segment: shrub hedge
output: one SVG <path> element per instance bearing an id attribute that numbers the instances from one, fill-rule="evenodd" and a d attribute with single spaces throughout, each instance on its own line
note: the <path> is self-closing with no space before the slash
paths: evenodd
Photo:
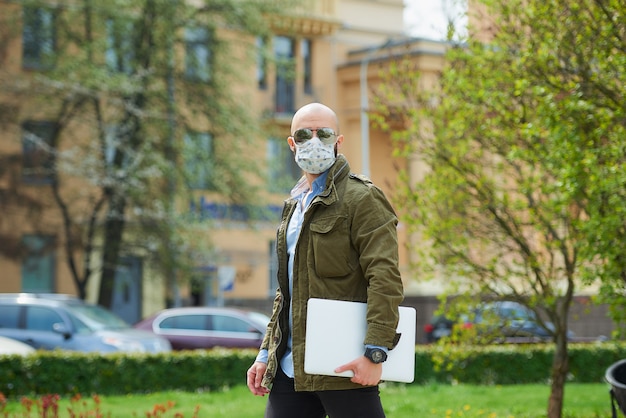
<path id="1" fill-rule="evenodd" d="M 554 352 L 554 346 L 550 344 L 512 344 L 510 345 L 496 345 L 480 347 L 461 347 L 417 346 L 416 351 L 416 370 L 414 383 L 421 384 L 432 382 L 453 382 L 475 384 L 507 384 L 542 383 L 549 382 Z M 622 342 L 604 342 L 600 343 L 570 344 L 568 348 L 569 358 L 569 368 L 568 381 L 580 383 L 603 383 L 607 367 L 626 357 L 626 344 Z M 435 367 L 434 357 L 443 357 L 450 359 L 441 367 Z M 462 355 L 458 351 L 465 351 Z"/>
<path id="2" fill-rule="evenodd" d="M 106 395 L 154 392 L 168 390 L 194 391 L 213 390 L 245 383 L 245 374 L 256 355 L 256 350 L 217 349 L 206 351 L 191 351 L 160 354 L 110 354 L 104 355 L 67 352 L 39 352 L 30 356 L 0 355 L 0 392 L 9 397 L 29 396 L 49 393 L 72 395 L 77 393 Z M 462 347 L 416 346 L 415 384 L 455 382 L 475 384 L 504 384 L 541 383 L 549 381 L 554 346 L 550 345 L 531 344 L 525 345 L 504 345 L 481 347 Z M 608 366 L 626 357 L 626 343 L 605 342 L 600 344 L 575 344 L 569 346 L 570 373 L 567 381 L 585 383 L 602 383 Z M 450 360 L 440 368 L 435 366 L 435 359 L 443 356 Z"/>

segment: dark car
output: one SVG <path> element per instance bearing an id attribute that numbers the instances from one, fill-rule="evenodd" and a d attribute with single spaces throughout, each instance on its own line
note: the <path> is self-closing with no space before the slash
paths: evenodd
<path id="1" fill-rule="evenodd" d="M 240 348 L 258 348 L 261 343 L 270 319 L 263 313 L 241 309 L 213 307 L 182 307 L 163 310 L 137 323 L 134 327 L 141 330 L 148 330 L 167 339 L 174 350 L 199 349 L 207 349 L 215 347 Z"/>
<path id="2" fill-rule="evenodd" d="M 450 319 L 444 315 L 434 315 L 430 322 L 425 325 L 424 328 L 427 343 L 431 343 L 435 342 L 444 337 L 450 336 L 452 332 L 453 327 L 457 322 Z M 460 325 L 467 327 L 471 327 L 471 323 L 467 321 L 458 321 Z"/>
<path id="3" fill-rule="evenodd" d="M 57 349 L 74 351 L 107 353 L 112 352 L 167 352 L 172 350 L 168 341 L 151 333 L 137 331 L 115 314 L 100 306 L 87 303 L 71 295 L 22 293 L 20 294 L 0 294 L 0 336 L 8 337 L 26 344 L 36 349 L 49 350 Z"/>
<path id="4" fill-rule="evenodd" d="M 520 341 L 520 342 L 545 341 L 551 339 L 553 326 L 550 322 L 544 322 L 545 327 L 541 325 L 534 312 L 520 303 L 509 301 L 498 301 L 483 304 L 473 310 L 473 315 L 462 315 L 460 319 L 454 321 L 440 315 L 435 316 L 425 327 L 427 342 L 434 342 L 443 337 L 451 335 L 453 327 L 456 325 L 468 328 L 480 326 L 483 332 L 488 331 L 495 337 L 511 342 Z M 573 339 L 573 333 L 568 332 L 568 337 Z"/>

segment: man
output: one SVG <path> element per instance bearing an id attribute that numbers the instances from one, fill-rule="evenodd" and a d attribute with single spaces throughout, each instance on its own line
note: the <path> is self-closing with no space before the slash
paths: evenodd
<path id="1" fill-rule="evenodd" d="M 247 384 L 253 394 L 261 396 L 269 393 L 265 418 L 310 418 L 384 417 L 378 386 L 387 352 L 397 344 L 398 307 L 403 298 L 403 289 L 398 266 L 397 217 L 383 193 L 366 178 L 352 174 L 345 156 L 337 153 L 345 138 L 340 134 L 337 116 L 329 107 L 318 103 L 311 103 L 300 108 L 293 117 L 288 144 L 304 174 L 291 193 L 291 198 L 286 201 L 277 235 L 278 271 L 278 288 L 269 325 L 257 359 L 247 372 Z M 364 355 L 336 369 L 337 374 L 350 369 L 355 374 L 352 378 L 306 374 L 303 370 L 307 305 L 308 298 L 319 298 L 367 302 L 367 331 L 364 343 Z"/>

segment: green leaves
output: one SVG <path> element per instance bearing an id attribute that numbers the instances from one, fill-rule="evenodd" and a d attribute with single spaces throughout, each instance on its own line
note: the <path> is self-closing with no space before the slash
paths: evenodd
<path id="1" fill-rule="evenodd" d="M 429 168 L 420 182 L 408 184 L 405 193 L 419 195 L 415 201 L 420 210 L 409 210 L 405 222 L 418 224 L 431 256 L 424 264 L 445 260 L 439 267 L 450 275 L 464 273 L 477 292 L 488 271 L 495 272 L 505 288 L 526 296 L 535 293 L 563 295 L 589 283 L 589 275 L 584 282 L 577 272 L 590 264 L 601 278 L 602 270 L 625 271 L 613 247 L 623 250 L 625 197 L 624 188 L 626 75 L 615 67 L 616 63 L 624 64 L 624 46 L 616 43 L 622 32 L 615 23 L 615 17 L 624 15 L 624 5 L 617 2 L 498 2 L 484 1 L 495 21 L 494 37 L 488 45 L 469 40 L 466 48 L 451 48 L 437 94 L 437 108 L 425 108 L 420 118 L 412 119 L 414 126 L 424 125 L 424 117 L 432 124 L 432 137 L 424 138 L 415 127 L 410 130 L 413 141 L 419 143 L 418 152 Z M 409 102 L 417 95 L 402 89 L 399 95 Z"/>
<path id="2" fill-rule="evenodd" d="M 623 296 L 626 285 L 626 95 L 626 46 L 623 26 L 626 4 L 618 1 L 481 0 L 491 24 L 488 44 L 471 39 L 462 47 L 450 47 L 439 84 L 429 92 L 436 106 L 426 106 L 426 92 L 395 89 L 393 107 L 401 103 L 421 105 L 419 117 L 410 116 L 401 131 L 416 163 L 409 167 L 397 206 L 405 208 L 403 222 L 414 235 L 414 271 L 419 279 L 439 279 L 455 297 L 461 292 L 471 298 L 513 299 L 528 305 L 554 323 L 556 348 L 553 364 L 553 405 L 559 405 L 559 386 L 565 381 L 567 353 L 566 333 L 569 305 L 575 293 L 599 289 L 600 299 L 613 304 L 612 315 L 620 323 L 626 316 Z M 454 343 L 460 344 L 470 336 L 458 336 Z M 410 78 L 409 73 L 399 74 L 396 79 Z M 394 88 L 392 80 L 384 88 Z"/>
<path id="3" fill-rule="evenodd" d="M 104 265 L 103 282 L 111 280 L 119 253 L 130 253 L 153 257 L 149 264 L 167 277 L 174 277 L 171 271 L 184 269 L 183 262 L 190 250 L 180 245 L 175 229 L 182 223 L 192 223 L 191 217 L 177 216 L 177 211 L 185 211 L 187 202 L 198 199 L 198 191 L 187 186 L 200 183 L 211 186 L 211 196 L 222 202 L 233 202 L 240 206 L 259 201 L 254 180 L 262 169 L 252 144 L 258 140 L 263 122 L 240 93 L 256 89 L 256 80 L 250 75 L 256 61 L 255 36 L 271 33 L 267 13 L 288 13 L 293 1 L 221 0 L 198 2 L 163 0 L 87 0 L 51 7 L 49 2 L 34 0 L 27 3 L 35 10 L 45 8 L 54 19 L 54 36 L 48 41 L 55 66 L 44 71 L 12 73 L 0 87 L 15 102 L 24 103 L 20 120 L 49 120 L 59 125 L 58 137 L 54 137 L 58 191 L 49 205 L 58 205 L 65 218 L 58 225 L 48 224 L 42 233 L 68 237 L 66 258 L 80 294 L 84 294 L 90 276 Z M 201 168 L 193 182 L 187 181 L 189 160 L 184 138 L 190 131 L 214 138 L 209 149 L 204 142 L 196 144 L 191 165 Z M 206 244 L 210 234 L 186 224 L 184 235 L 188 242 Z M 0 45 L 22 36 L 21 25 L 1 26 Z M 199 244 L 195 251 L 208 254 L 205 247 Z M 16 19 L 21 15 L 20 6 L 16 6 Z M 13 5 L 2 8 L 12 11 Z M 33 24 L 33 33 L 40 30 Z"/>

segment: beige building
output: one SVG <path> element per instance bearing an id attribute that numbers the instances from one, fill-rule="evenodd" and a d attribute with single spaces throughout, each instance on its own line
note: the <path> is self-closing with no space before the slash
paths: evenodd
<path id="1" fill-rule="evenodd" d="M 250 68 L 250 78 L 256 85 L 246 86 L 242 98 L 260 115 L 269 113 L 272 126 L 282 137 L 266 138 L 268 169 L 273 169 L 269 161 L 284 160 L 285 166 L 276 175 L 289 175 L 297 179 L 297 166 L 289 165 L 290 152 L 286 142 L 293 112 L 302 105 L 316 100 L 336 109 L 345 141 L 342 150 L 350 162 L 352 171 L 369 176 L 393 201 L 399 167 L 415 172 L 412 162 L 394 158 L 392 143 L 387 134 L 375 128 L 366 111 L 371 104 L 371 93 L 389 61 L 400 55 L 412 57 L 427 82 L 437 76 L 443 64 L 444 43 L 407 37 L 404 30 L 403 15 L 403 0 L 315 0 L 311 6 L 294 12 L 292 18 L 273 21 L 274 37 L 267 40 L 275 56 L 294 59 L 296 74 L 294 80 L 282 78 L 276 68 Z M 251 226 L 237 217 L 237 207 L 219 201 L 206 190 L 197 190 L 189 206 L 179 205 L 181 211 L 194 211 L 215 220 L 207 233 L 216 249 L 216 263 L 199 267 L 201 287 L 193 293 L 186 284 L 166 290 L 165 280 L 156 273 L 142 252 L 131 258 L 119 278 L 127 295 L 120 297 L 118 310 L 131 322 L 165 305 L 167 296 L 170 304 L 239 304 L 271 298 L 276 285 L 272 260 L 276 223 L 270 219 Z M 7 164 L 0 172 L 0 208 L 3 212 L 0 224 L 0 235 L 21 230 L 23 248 L 30 248 L 36 253 L 24 254 L 17 250 L 20 243 L 3 242 L 0 257 L 0 292 L 43 291 L 76 294 L 62 250 L 63 236 L 37 237 L 26 223 L 25 211 L 5 211 L 1 203 L 3 189 L 22 186 L 25 195 L 41 192 L 6 176 Z M 27 71 L 24 41 L 9 46 L 6 50 L 11 58 L 0 64 L 0 83 L 9 83 L 11 72 Z M 407 233 L 401 224 L 399 228 L 402 270 L 408 294 L 433 294 L 438 290 L 417 286 L 408 268 L 410 255 Z M 19 140 L 24 133 L 0 123 L 0 156 L 23 152 L 22 165 L 29 162 L 28 151 Z M 266 205 L 274 213 L 279 212 L 289 189 L 269 187 Z M 90 283 L 87 299 L 96 300 L 99 281 L 96 273 Z M 56 208 L 43 208 L 42 221 L 59 215 Z M 0 109 L 9 109 L 9 99 L 0 96 Z M 47 243 L 56 243 L 52 251 L 37 252 L 37 248 L 46 247 Z M 134 305 L 135 310 L 125 311 L 124 304 Z M 23 117 L 19 112 L 14 117 L 19 119 Z M 25 210 L 29 202 L 24 199 Z"/>

